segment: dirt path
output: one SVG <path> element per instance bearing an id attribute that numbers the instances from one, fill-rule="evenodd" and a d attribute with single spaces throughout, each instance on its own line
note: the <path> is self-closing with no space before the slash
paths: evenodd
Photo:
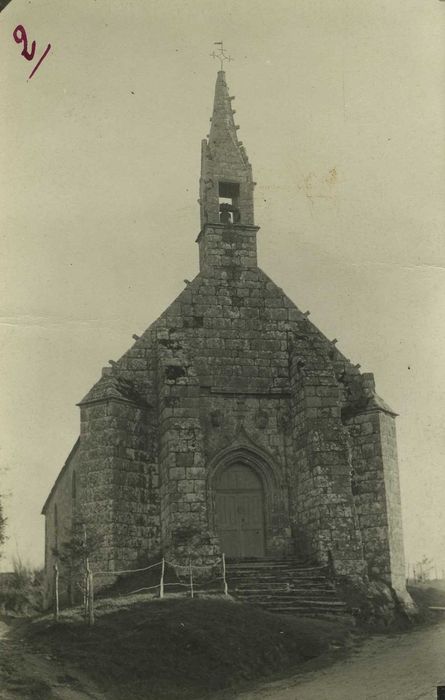
<path id="1" fill-rule="evenodd" d="M 96 688 L 92 682 L 77 671 L 60 664 L 50 656 L 32 649 L 22 640 L 10 636 L 11 626 L 15 626 L 0 620 L 0 700 L 48 700 L 104 700 L 105 696 Z"/>
<path id="2" fill-rule="evenodd" d="M 237 700 L 430 700 L 437 698 L 436 686 L 442 682 L 445 684 L 445 621 L 432 627 L 420 629 L 408 634 L 385 637 L 376 637 L 367 641 L 348 658 L 330 667 L 259 687 L 255 690 L 237 696 Z"/>

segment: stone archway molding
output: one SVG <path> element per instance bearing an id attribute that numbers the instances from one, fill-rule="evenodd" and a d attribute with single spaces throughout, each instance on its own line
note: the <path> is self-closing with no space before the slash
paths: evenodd
<path id="1" fill-rule="evenodd" d="M 232 443 L 221 450 L 212 458 L 209 464 L 208 475 L 208 490 L 212 491 L 212 485 L 217 477 L 219 472 L 234 463 L 241 462 L 251 467 L 260 477 L 263 483 L 266 499 L 270 498 L 280 485 L 279 475 L 280 471 L 278 466 L 272 455 L 261 448 L 252 440 L 243 427 L 241 427 Z"/>

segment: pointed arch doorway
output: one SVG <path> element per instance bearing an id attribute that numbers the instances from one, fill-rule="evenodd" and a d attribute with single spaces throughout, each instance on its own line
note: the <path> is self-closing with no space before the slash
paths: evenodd
<path id="1" fill-rule="evenodd" d="M 216 480 L 215 497 L 216 523 L 222 550 L 228 558 L 234 558 L 265 557 L 265 531 L 264 492 L 262 481 L 254 469 L 241 461 L 231 464 L 223 469 Z"/>

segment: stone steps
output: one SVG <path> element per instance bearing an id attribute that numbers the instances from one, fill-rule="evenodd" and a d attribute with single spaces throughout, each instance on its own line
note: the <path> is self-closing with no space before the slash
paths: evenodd
<path id="1" fill-rule="evenodd" d="M 295 559 L 265 559 L 263 560 L 247 560 L 227 563 L 227 581 L 230 594 L 238 600 L 255 605 L 271 612 L 282 614 L 296 614 L 312 616 L 333 615 L 343 615 L 347 613 L 346 604 L 338 598 L 334 585 L 328 576 L 327 567 L 304 564 Z"/>
<path id="2" fill-rule="evenodd" d="M 324 572 L 327 568 L 323 566 L 313 566 L 303 565 L 296 560 L 291 559 L 279 560 L 263 559 L 265 560 L 246 560 L 239 562 L 232 561 L 227 562 L 227 566 L 235 569 L 239 571 L 247 571 L 251 570 L 260 571 L 269 569 L 274 570 L 288 569 L 297 570 L 302 574 L 308 573 L 317 574 L 317 572 Z"/>
<path id="3" fill-rule="evenodd" d="M 268 583 L 276 582 L 278 576 L 280 581 L 287 582 L 297 582 L 303 585 L 319 585 L 321 586 L 326 584 L 326 577 L 303 577 L 299 576 L 290 570 L 289 572 L 285 572 L 265 574 L 261 574 L 261 581 Z M 255 577 L 260 576 L 259 572 L 252 572 L 251 574 L 247 574 L 240 576 L 239 574 L 232 576 L 233 580 L 241 583 L 250 581 Z"/>
<path id="4" fill-rule="evenodd" d="M 281 593 L 293 593 L 297 594 L 301 592 L 307 592 L 308 588 L 307 586 L 292 585 L 290 586 L 284 586 L 280 583 L 256 583 L 254 588 L 252 582 L 240 584 L 232 581 L 232 588 L 240 593 Z M 311 586 L 310 588 L 314 594 L 321 595 L 329 595 L 336 592 L 325 584 L 321 585 Z"/>
<path id="5" fill-rule="evenodd" d="M 258 606 L 262 609 L 276 614 L 287 615 L 299 615 L 305 617 L 317 617 L 338 616 L 351 619 L 347 612 L 346 608 L 334 609 L 330 606 L 314 609 L 307 606 L 288 606 L 284 607 L 276 606 L 271 607 L 265 606 Z"/>
<path id="6" fill-rule="evenodd" d="M 232 594 L 238 597 L 245 597 L 250 599 L 275 597 L 280 599 L 287 598 L 292 598 L 293 600 L 310 597 L 311 599 L 336 600 L 337 596 L 335 590 L 328 589 L 321 591 L 315 591 L 311 589 L 297 589 L 293 590 L 273 589 L 241 589 L 231 587 Z"/>

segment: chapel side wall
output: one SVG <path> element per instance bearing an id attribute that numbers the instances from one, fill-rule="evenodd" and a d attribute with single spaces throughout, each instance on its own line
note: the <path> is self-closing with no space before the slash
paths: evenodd
<path id="1" fill-rule="evenodd" d="M 351 435 L 354 476 L 354 497 L 363 541 L 364 551 L 370 577 L 383 580 L 397 590 L 405 590 L 405 571 L 400 492 L 397 455 L 395 421 L 393 416 L 383 411 L 373 410 L 356 415 L 348 419 L 346 424 Z"/>
<path id="2" fill-rule="evenodd" d="M 44 594 L 46 604 L 50 603 L 53 592 L 54 563 L 58 562 L 60 572 L 59 587 L 61 604 L 65 603 L 69 597 L 70 583 L 63 565 L 59 561 L 54 552 L 60 549 L 62 545 L 70 539 L 74 512 L 80 495 L 79 460 L 79 449 L 75 453 L 59 478 L 55 490 L 46 506 L 45 515 L 45 588 Z M 73 497 L 73 472 L 76 472 L 76 498 Z"/>

